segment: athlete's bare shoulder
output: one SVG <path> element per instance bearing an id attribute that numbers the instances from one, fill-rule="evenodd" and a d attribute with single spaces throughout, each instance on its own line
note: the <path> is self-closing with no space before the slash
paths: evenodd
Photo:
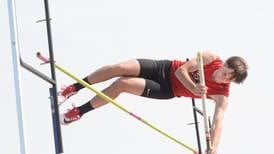
<path id="1" fill-rule="evenodd" d="M 204 64 L 207 64 L 213 61 L 219 57 L 217 54 L 210 51 L 205 51 L 204 53 L 203 51 L 203 56 Z"/>

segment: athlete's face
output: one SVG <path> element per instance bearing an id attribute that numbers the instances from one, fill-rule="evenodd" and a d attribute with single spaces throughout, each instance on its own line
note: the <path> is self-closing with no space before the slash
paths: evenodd
<path id="1" fill-rule="evenodd" d="M 218 83 L 229 83 L 233 81 L 233 79 L 231 79 L 233 75 L 234 70 L 229 68 L 224 65 L 224 66 L 215 71 L 213 75 L 213 79 Z"/>

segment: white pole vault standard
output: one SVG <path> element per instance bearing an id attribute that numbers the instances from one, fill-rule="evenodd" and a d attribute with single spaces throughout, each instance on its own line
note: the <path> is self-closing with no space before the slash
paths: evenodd
<path id="1" fill-rule="evenodd" d="M 14 0 L 8 0 L 8 12 L 9 16 L 10 36 L 11 42 L 12 58 L 13 66 L 15 90 L 16 100 L 17 109 L 18 125 L 19 132 L 20 146 L 20 153 L 23 154 L 27 154 L 27 143 L 25 130 L 24 123 L 24 111 L 23 106 L 21 89 L 20 85 L 21 85 L 20 63 L 19 46 L 18 44 L 17 29 L 16 15 L 15 8 L 15 4 Z"/>
<path id="2" fill-rule="evenodd" d="M 202 100 L 203 115 L 205 131 L 206 139 L 207 149 L 208 151 L 211 147 L 211 138 L 208 122 L 208 118 L 206 106 L 206 94 L 203 94 L 201 98 Z M 204 70 L 203 65 L 203 57 L 201 52 L 198 52 L 197 54 L 197 58 L 199 74 L 199 80 L 200 84 L 205 86 Z"/>
<path id="3" fill-rule="evenodd" d="M 70 77 L 76 81 L 81 84 L 85 87 L 97 94 L 97 96 L 98 96 L 108 102 L 109 102 L 130 115 L 144 124 L 158 132 L 168 138 L 175 142 L 191 151 L 195 154 L 198 154 L 198 152 L 192 147 L 187 144 L 180 141 L 174 137 L 166 133 L 149 122 L 145 120 L 133 113 L 129 111 L 124 107 L 118 103 L 118 102 L 106 95 L 100 91 L 97 90 L 92 86 L 86 82 L 79 78 L 74 75 L 59 65 L 58 65 L 55 63 L 54 65 L 57 69 Z M 38 58 L 44 62 L 47 63 L 49 62 L 49 58 L 42 56 L 38 51 L 37 56 Z"/>

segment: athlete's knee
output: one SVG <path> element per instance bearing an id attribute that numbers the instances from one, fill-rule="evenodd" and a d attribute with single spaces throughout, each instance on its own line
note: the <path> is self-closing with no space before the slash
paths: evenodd
<path id="1" fill-rule="evenodd" d="M 131 82 L 128 77 L 121 77 L 117 79 L 112 85 L 114 88 L 120 92 L 126 92 L 127 90 L 127 89 L 131 83 Z"/>

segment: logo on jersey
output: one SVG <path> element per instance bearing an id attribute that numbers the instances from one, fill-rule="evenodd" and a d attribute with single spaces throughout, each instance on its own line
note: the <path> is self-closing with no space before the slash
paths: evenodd
<path id="1" fill-rule="evenodd" d="M 199 81 L 199 72 L 197 71 L 193 72 L 191 72 L 190 75 L 193 81 L 195 81 L 197 84 Z"/>

